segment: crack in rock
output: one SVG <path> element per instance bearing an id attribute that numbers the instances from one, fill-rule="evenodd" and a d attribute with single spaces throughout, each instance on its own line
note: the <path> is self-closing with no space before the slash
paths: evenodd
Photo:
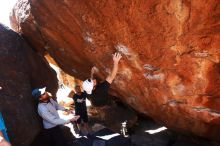
<path id="1" fill-rule="evenodd" d="M 213 115 L 218 116 L 220 117 L 220 112 L 213 110 L 209 108 L 203 107 L 192 107 L 192 109 L 198 112 L 208 112 Z"/>

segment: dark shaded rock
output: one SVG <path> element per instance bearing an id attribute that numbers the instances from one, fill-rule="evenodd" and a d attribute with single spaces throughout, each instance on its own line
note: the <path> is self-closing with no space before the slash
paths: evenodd
<path id="1" fill-rule="evenodd" d="M 37 109 L 36 104 L 33 99 L 31 95 L 32 88 L 39 87 L 47 86 L 49 91 L 55 93 L 57 89 L 57 80 L 55 72 L 51 69 L 45 59 L 32 50 L 20 36 L 15 32 L 7 28 L 0 24 L 0 86 L 3 88 L 0 91 L 0 110 L 3 114 L 10 139 L 13 145 L 18 146 L 29 146 L 32 141 L 39 131 L 41 127 L 37 113 Z"/>
<path id="2" fill-rule="evenodd" d="M 90 120 L 92 120 L 92 123 L 100 122 L 104 124 L 107 127 L 115 131 L 120 133 L 121 127 L 121 123 L 125 122 L 125 121 L 127 122 L 127 126 L 128 128 L 134 125 L 137 121 L 137 116 L 136 112 L 135 112 L 127 107 L 121 107 L 114 104 L 109 104 L 109 106 L 99 107 L 90 107 L 88 110 L 88 112 L 90 116 Z"/>
<path id="3" fill-rule="evenodd" d="M 219 146 L 220 144 L 219 142 L 215 141 L 211 141 L 207 139 L 201 138 L 203 137 L 193 136 L 187 136 L 169 129 L 165 129 L 165 127 L 163 125 L 156 123 L 153 120 L 144 118 L 139 118 L 137 124 L 132 129 L 133 132 L 130 135 L 133 146 Z"/>

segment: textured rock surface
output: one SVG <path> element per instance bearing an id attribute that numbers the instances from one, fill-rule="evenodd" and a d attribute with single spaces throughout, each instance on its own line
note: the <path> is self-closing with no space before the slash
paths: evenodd
<path id="1" fill-rule="evenodd" d="M 40 86 L 47 86 L 51 92 L 55 92 L 57 88 L 57 83 L 56 74 L 50 69 L 48 63 L 44 59 L 31 49 L 21 37 L 16 33 L 9 29 L 4 27 L 0 23 L 0 86 L 3 88 L 0 91 L 0 110 L 3 114 L 10 139 L 13 145 L 18 146 L 29 146 L 32 141 L 39 131 L 40 129 L 40 123 L 36 111 L 36 104 L 31 96 L 31 92 L 32 88 Z"/>
<path id="2" fill-rule="evenodd" d="M 162 123 L 169 127 L 183 132 L 196 134 L 202 136 L 214 139 L 218 139 L 220 132 L 220 69 L 219 63 L 220 29 L 220 4 L 219 0 L 209 0 L 205 1 L 199 0 L 162 0 L 134 1 L 102 0 L 92 1 L 86 0 L 82 1 L 62 0 L 64 1 L 48 0 L 21 0 L 14 8 L 11 18 L 11 21 L 15 30 L 22 33 L 33 46 L 42 54 L 46 51 L 53 57 L 60 67 L 70 74 L 81 79 L 85 79 L 89 74 L 89 70 L 92 65 L 96 65 L 100 70 L 100 77 L 105 77 L 110 69 L 111 63 L 111 54 L 116 51 L 120 51 L 123 55 L 123 59 L 120 63 L 120 69 L 117 77 L 112 87 L 112 94 L 117 95 L 123 101 L 131 106 L 138 111 L 152 117 L 157 121 Z"/>

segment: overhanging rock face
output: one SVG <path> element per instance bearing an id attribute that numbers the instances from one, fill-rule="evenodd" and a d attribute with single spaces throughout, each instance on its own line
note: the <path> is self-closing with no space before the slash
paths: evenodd
<path id="1" fill-rule="evenodd" d="M 66 72 L 81 79 L 88 77 L 90 68 L 95 65 L 99 68 L 100 72 L 99 76 L 103 78 L 107 75 L 111 68 L 112 61 L 110 55 L 116 51 L 123 53 L 123 58 L 120 63 L 120 67 L 119 72 L 112 86 L 112 94 L 118 96 L 123 101 L 138 111 L 152 117 L 156 120 L 171 128 L 188 133 L 193 133 L 197 135 L 214 139 L 218 139 L 220 132 L 220 69 L 219 61 L 220 31 L 220 4 L 219 0 L 198 1 L 198 0 L 185 1 L 179 0 L 174 1 L 168 0 L 128 1 L 108 0 L 88 1 L 90 0 L 79 1 L 65 0 L 61 1 L 51 0 L 28 0 L 21 0 L 14 8 L 11 18 L 12 24 L 15 30 L 22 33 L 32 45 L 41 53 L 47 51 Z"/>

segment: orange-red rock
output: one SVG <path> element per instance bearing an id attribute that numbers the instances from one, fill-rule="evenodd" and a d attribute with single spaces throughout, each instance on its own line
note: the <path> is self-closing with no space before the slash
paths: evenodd
<path id="1" fill-rule="evenodd" d="M 90 68 L 95 65 L 99 68 L 100 72 L 99 76 L 103 78 L 108 74 L 112 63 L 111 54 L 116 51 L 123 53 L 123 60 L 121 60 L 119 72 L 112 86 L 112 94 L 117 95 L 123 101 L 138 111 L 150 116 L 169 127 L 180 131 L 218 140 L 220 132 L 220 68 L 219 64 L 220 28 L 220 4 L 219 0 L 209 0 L 205 1 L 199 0 L 164 0 L 132 1 L 104 0 L 88 1 L 90 0 L 79 1 L 65 0 L 61 1 L 51 0 L 20 0 L 14 8 L 11 18 L 12 25 L 15 30 L 23 34 L 30 44 L 36 48 L 41 53 L 47 52 L 54 58 L 58 65 L 68 73 L 81 79 L 88 77 Z"/>

